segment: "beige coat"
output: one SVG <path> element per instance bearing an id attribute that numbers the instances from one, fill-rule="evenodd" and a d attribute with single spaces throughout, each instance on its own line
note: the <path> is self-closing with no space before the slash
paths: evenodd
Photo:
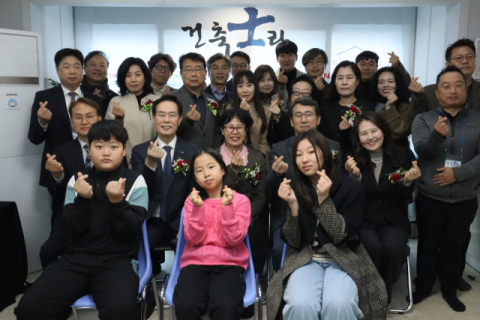
<path id="1" fill-rule="evenodd" d="M 151 112 L 146 112 L 140 111 L 136 97 L 132 94 L 127 94 L 124 96 L 120 96 L 114 97 L 110 102 L 106 114 L 105 119 L 115 119 L 115 117 L 112 113 L 113 106 L 113 102 L 120 102 L 120 106 L 125 110 L 125 116 L 123 124 L 124 128 L 127 130 L 129 138 L 127 142 L 126 155 L 129 167 L 131 170 L 131 158 L 132 148 L 137 145 L 150 140 L 154 138 L 156 134 L 156 129 Z M 141 102 L 143 103 L 150 99 L 150 100 L 155 101 L 161 97 L 157 95 L 150 94 L 143 98 Z"/>

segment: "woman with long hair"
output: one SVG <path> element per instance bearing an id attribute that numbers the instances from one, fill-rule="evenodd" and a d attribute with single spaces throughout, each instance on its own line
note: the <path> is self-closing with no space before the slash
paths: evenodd
<path id="1" fill-rule="evenodd" d="M 233 88 L 233 100 L 224 107 L 224 109 L 228 109 L 232 108 L 245 110 L 249 113 L 253 120 L 253 124 L 249 131 L 249 141 L 253 148 L 260 151 L 268 157 L 271 148 L 267 140 L 268 125 L 272 114 L 268 107 L 262 103 L 260 91 L 254 74 L 249 70 L 239 71 L 235 76 L 233 82 L 237 88 Z M 276 112 L 280 113 L 279 108 Z"/>
<path id="2" fill-rule="evenodd" d="M 279 197 L 289 204 L 285 222 L 282 228 L 282 237 L 288 246 L 283 266 L 274 276 L 267 290 L 267 319 L 274 319 L 279 311 L 282 300 L 286 302 L 283 312 L 283 319 L 307 320 L 318 319 L 384 319 L 386 314 L 387 299 L 385 287 L 376 269 L 356 235 L 362 221 L 365 198 L 365 190 L 358 181 L 341 173 L 338 167 L 334 166 L 330 147 L 326 138 L 314 129 L 296 135 L 292 151 L 296 176 L 295 184 L 285 178 L 278 191 Z"/>
<path id="3" fill-rule="evenodd" d="M 352 138 L 354 153 L 354 157 L 348 157 L 345 167 L 351 176 L 362 183 L 366 190 L 366 203 L 363 222 L 359 234 L 362 242 L 380 273 L 386 285 L 389 303 L 391 299 L 392 286 L 397 277 L 409 251 L 407 244 L 409 235 L 411 230 L 408 215 L 408 205 L 412 197 L 414 187 L 413 181 L 421 175 L 415 160 L 409 150 L 398 147 L 394 144 L 389 127 L 380 114 L 370 111 L 359 115 L 355 121 Z"/>
<path id="4" fill-rule="evenodd" d="M 243 311 L 243 297 L 245 293 L 246 286 L 243 275 L 248 266 L 249 252 L 243 241 L 247 233 L 251 215 L 251 207 L 249 199 L 245 196 L 237 193 L 224 184 L 224 176 L 227 169 L 222 157 L 211 148 L 207 148 L 198 151 L 192 158 L 192 164 L 194 187 L 189 197 L 185 202 L 183 217 L 184 231 L 186 243 L 181 260 L 181 269 L 173 295 L 176 317 L 180 320 L 201 320 L 207 309 L 211 320 L 239 320 Z"/>
<path id="5" fill-rule="evenodd" d="M 379 113 L 386 122 L 391 131 L 394 143 L 405 148 L 409 148 L 408 136 L 410 135 L 413 118 L 410 111 L 410 93 L 407 85 L 398 68 L 390 67 L 385 67 L 378 70 L 372 78 L 372 86 L 375 108 L 375 112 Z"/>

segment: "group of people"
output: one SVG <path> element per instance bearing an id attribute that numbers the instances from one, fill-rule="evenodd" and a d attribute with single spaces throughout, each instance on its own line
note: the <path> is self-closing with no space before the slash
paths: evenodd
<path id="1" fill-rule="evenodd" d="M 150 249 L 164 243 L 175 245 L 182 222 L 187 243 L 181 258 L 181 270 L 173 297 L 177 319 L 200 319 L 208 311 L 211 319 L 236 319 L 252 317 L 252 310 L 242 304 L 246 286 L 243 277 L 251 254 L 256 274 L 261 273 L 269 255 L 276 271 L 267 288 L 267 315 L 272 320 L 282 313 L 284 319 L 385 319 L 393 285 L 409 253 L 408 238 L 411 232 L 407 206 L 415 200 L 419 233 L 416 287 L 412 303 L 419 303 L 428 297 L 438 277 L 444 299 L 454 311 L 464 311 L 466 307 L 456 296 L 457 289 L 468 291 L 471 287 L 462 277 L 470 235 L 469 228 L 476 214 L 480 167 L 480 83 L 472 79 L 476 54 L 472 40 L 460 39 L 445 50 L 445 68 L 439 73 L 436 83 L 425 87 L 407 73 L 396 54 L 390 52 L 390 67 L 378 69 L 378 55 L 370 51 L 361 52 L 354 61 L 344 61 L 335 66 L 330 84 L 322 77 L 329 60 L 325 51 L 313 47 L 301 57 L 306 74 L 295 68 L 299 51 L 294 42 L 285 39 L 275 47 L 279 70 L 262 64 L 252 73 L 248 54 L 238 51 L 228 56 L 218 53 L 207 59 L 195 52 L 181 55 L 178 65 L 183 82 L 182 88 L 172 88 L 166 83 L 178 66 L 169 54 L 155 53 L 148 62 L 132 57 L 125 59 L 117 71 L 118 94 L 108 88 L 108 59 L 102 51 L 93 51 L 85 57 L 76 49 L 62 49 L 55 54 L 55 64 L 61 85 L 35 94 L 28 137 L 33 144 L 45 143 L 41 166 L 40 185 L 48 188 L 52 198 L 52 233 L 41 249 L 40 256 L 44 272 L 22 298 L 15 312 L 17 319 L 67 319 L 69 306 L 83 295 L 91 291 L 101 319 L 134 319 L 138 317 L 136 301 L 138 286 L 137 253 L 142 224 L 146 221 Z M 252 247 L 250 253 L 243 241 L 247 233 Z M 163 259 L 152 254 L 155 270 Z M 410 134 L 414 151 L 410 150 Z"/>

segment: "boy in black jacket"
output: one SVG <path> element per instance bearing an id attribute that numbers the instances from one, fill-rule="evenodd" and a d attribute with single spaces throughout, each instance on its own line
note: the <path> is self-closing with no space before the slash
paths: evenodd
<path id="1" fill-rule="evenodd" d="M 125 151 L 128 135 L 125 129 L 112 119 L 94 124 L 88 133 L 89 151 L 94 167 L 72 177 L 67 188 L 64 211 L 64 223 L 69 238 L 66 253 L 48 267 L 24 296 L 15 310 L 17 319 L 39 320 L 56 319 L 65 315 L 65 311 L 78 299 L 86 294 L 91 293 L 99 313 L 99 319 L 130 320 L 138 318 L 137 305 L 137 296 L 139 281 L 137 273 L 137 255 L 142 225 L 147 214 L 148 194 L 146 185 L 142 176 L 121 166 Z"/>

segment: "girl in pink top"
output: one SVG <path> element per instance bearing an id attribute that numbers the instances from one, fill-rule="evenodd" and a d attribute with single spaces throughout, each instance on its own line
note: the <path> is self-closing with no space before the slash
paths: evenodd
<path id="1" fill-rule="evenodd" d="M 246 286 L 243 278 L 243 274 L 248 266 L 249 253 L 243 241 L 247 233 L 250 222 L 251 206 L 248 198 L 223 185 L 223 178 L 226 171 L 226 167 L 222 157 L 212 149 L 208 148 L 197 152 L 192 159 L 192 167 L 195 187 L 185 203 L 183 215 L 184 232 L 187 242 L 181 260 L 181 268 L 173 298 L 177 318 L 189 320 L 201 319 L 208 309 L 211 320 L 239 320 L 243 310 L 243 298 Z"/>

